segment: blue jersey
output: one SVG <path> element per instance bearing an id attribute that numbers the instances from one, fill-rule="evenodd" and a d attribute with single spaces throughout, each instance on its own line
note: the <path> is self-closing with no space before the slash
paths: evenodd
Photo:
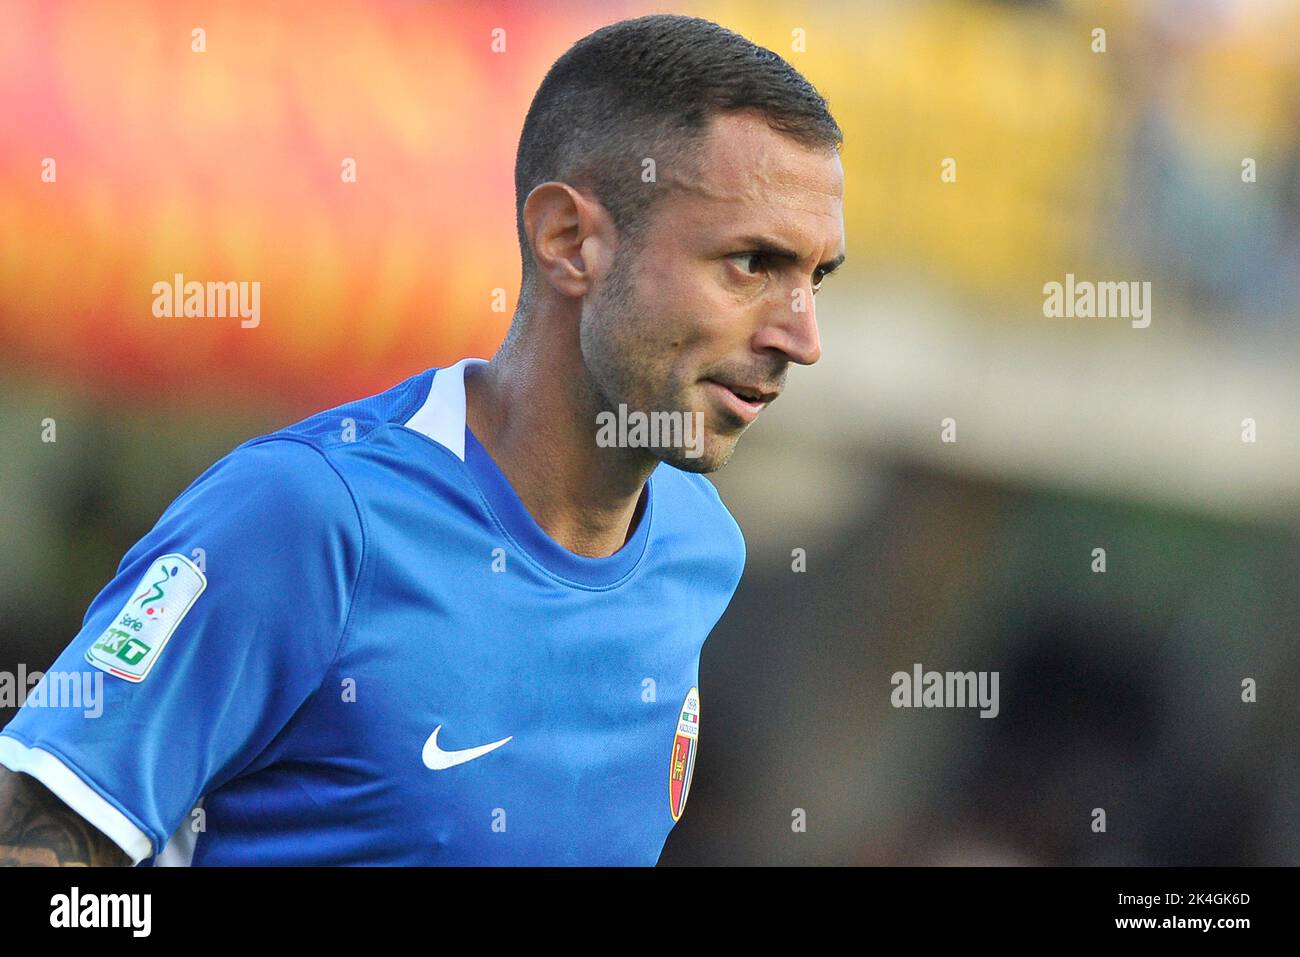
<path id="1" fill-rule="evenodd" d="M 534 520 L 498 467 L 466 426 L 464 372 L 469 359 L 244 443 L 199 475 L 123 559 L 115 577 L 92 602 L 81 629 L 0 736 L 0 763 L 38 778 L 139 863 L 213 865 L 654 864 L 686 802 L 699 746 L 699 651 L 735 591 L 746 558 L 741 533 L 707 478 L 660 463 L 647 481 L 628 541 L 609 558 L 582 557 L 557 544 Z M 57 705 L 51 682 L 89 676 L 102 683 L 100 713 Z"/>

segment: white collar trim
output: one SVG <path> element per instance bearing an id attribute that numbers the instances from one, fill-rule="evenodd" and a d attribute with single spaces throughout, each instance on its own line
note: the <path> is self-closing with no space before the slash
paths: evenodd
<path id="1" fill-rule="evenodd" d="M 485 359 L 469 357 L 461 360 L 455 364 L 435 371 L 426 400 L 404 425 L 426 436 L 446 448 L 463 462 L 465 455 L 466 400 L 463 375 L 468 367 L 488 363 Z"/>

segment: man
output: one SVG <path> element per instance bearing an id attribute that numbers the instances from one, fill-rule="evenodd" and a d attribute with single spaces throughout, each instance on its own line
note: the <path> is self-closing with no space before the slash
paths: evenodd
<path id="1" fill-rule="evenodd" d="M 699 650 L 732 596 L 745 563 L 742 535 L 704 474 L 724 465 L 743 431 L 782 389 L 789 363 L 814 364 L 821 353 L 811 297 L 843 257 L 841 134 L 819 94 L 781 58 L 706 20 L 653 15 L 608 26 L 581 40 L 552 66 L 526 116 L 516 163 L 517 221 L 523 265 L 521 300 L 505 342 L 490 363 L 469 358 L 245 443 L 203 473 L 128 553 L 52 672 L 103 672 L 103 714 L 25 706 L 0 736 L 0 856 L 16 863 L 345 864 L 654 864 L 687 799 L 700 735 Z M 663 430 L 625 429 L 636 414 L 673 423 Z"/>

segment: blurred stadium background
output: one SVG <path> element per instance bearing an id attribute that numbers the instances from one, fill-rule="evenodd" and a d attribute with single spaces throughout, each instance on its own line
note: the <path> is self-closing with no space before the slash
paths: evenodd
<path id="1" fill-rule="evenodd" d="M 817 2 L 704 2 L 670 8 L 719 21 L 787 57 L 824 92 L 845 133 L 847 265 L 817 298 L 824 360 L 790 375 L 790 387 L 715 480 L 749 541 L 747 576 L 701 658 L 702 752 L 687 811 L 668 841 L 662 863 L 1300 864 L 1300 501 L 1300 2 L 1182 0 L 1130 2 Z M 489 356 L 505 331 L 518 289 L 511 170 L 522 116 L 547 67 L 572 41 L 611 20 L 669 9 L 635 3 L 0 3 L 0 670 L 46 668 L 127 550 L 199 471 L 244 439 L 466 355 Z M 1002 713 L 892 709 L 890 675 L 918 663 L 937 670 L 999 670 Z M 153 318 L 151 284 L 174 275 L 262 282 L 262 321 Z M 1065 277 L 1153 283 L 1153 322 L 1043 318 L 1043 285 Z M 1242 678 L 1258 681 L 1259 703 L 1240 702 Z M 1108 811 L 1107 834 L 1089 830 L 1093 807 Z M 957 183 L 940 182 L 942 158 L 957 159 Z M 192 28 L 206 30 L 207 53 L 190 52 Z M 945 417 L 957 420 L 958 442 L 939 441 Z M 356 159 L 357 183 L 340 182 L 343 158 Z M 791 549 L 807 549 L 807 572 L 791 571 Z M 1090 571 L 1095 547 L 1107 549 L 1107 573 Z M 40 441 L 43 419 L 57 421 L 57 443 Z M 1241 441 L 1242 419 L 1257 420 L 1258 441 Z M 1258 182 L 1242 182 L 1243 159 L 1257 161 Z M 1107 53 L 1091 51 L 1093 29 L 1106 30 Z M 44 158 L 57 161 L 57 182 L 41 181 Z M 491 52 L 493 29 L 505 29 L 506 52 Z"/>

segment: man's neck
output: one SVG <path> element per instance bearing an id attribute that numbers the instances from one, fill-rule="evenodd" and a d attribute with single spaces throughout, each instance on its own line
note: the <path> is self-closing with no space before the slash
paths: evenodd
<path id="1" fill-rule="evenodd" d="M 488 365 L 471 366 L 465 372 L 466 422 L 472 432 L 496 462 L 538 525 L 555 541 L 572 552 L 594 558 L 612 555 L 627 541 L 639 515 L 638 505 L 646 480 L 658 462 L 638 449 L 599 448 L 595 442 L 598 409 L 582 389 L 579 378 L 554 365 L 549 372 L 541 364 L 505 354 L 503 349 Z"/>

